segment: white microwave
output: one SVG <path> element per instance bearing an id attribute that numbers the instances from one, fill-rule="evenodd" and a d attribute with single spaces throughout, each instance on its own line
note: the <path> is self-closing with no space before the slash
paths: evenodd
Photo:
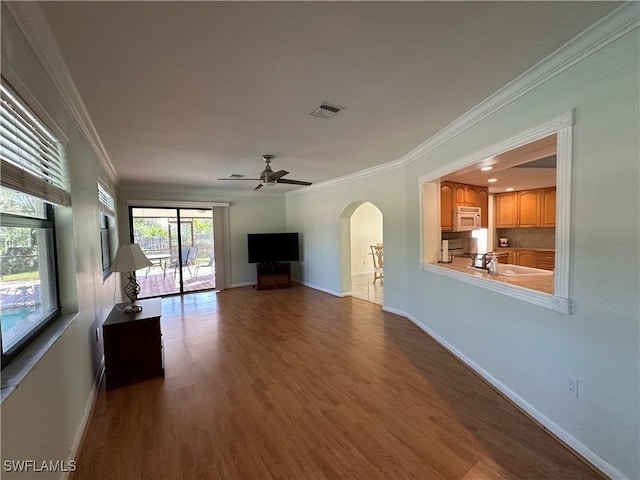
<path id="1" fill-rule="evenodd" d="M 476 230 L 481 228 L 481 207 L 461 206 L 454 207 L 453 230 L 457 232 L 464 231 L 469 231 Z"/>

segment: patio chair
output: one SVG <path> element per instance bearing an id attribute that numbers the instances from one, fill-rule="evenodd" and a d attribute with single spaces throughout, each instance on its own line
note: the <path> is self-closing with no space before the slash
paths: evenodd
<path id="1" fill-rule="evenodd" d="M 215 275 L 215 260 L 214 253 L 212 252 L 209 259 L 207 263 L 200 264 L 196 264 L 195 271 L 195 277 L 197 278 L 199 273 L 199 269 L 202 268 L 210 268 L 213 275 L 214 273 Z"/>
<path id="2" fill-rule="evenodd" d="M 165 272 L 167 268 L 173 268 L 173 276 L 175 280 L 177 268 L 181 265 L 188 268 L 188 261 L 190 254 L 190 248 L 181 248 L 180 261 L 179 263 L 178 258 L 173 257 L 170 262 L 167 263 L 165 267 Z M 189 271 L 190 275 L 191 275 L 190 269 Z"/>

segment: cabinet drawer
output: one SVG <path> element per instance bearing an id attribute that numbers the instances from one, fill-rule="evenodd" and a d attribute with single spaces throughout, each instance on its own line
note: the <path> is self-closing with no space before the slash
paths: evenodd
<path id="1" fill-rule="evenodd" d="M 536 268 L 548 270 L 554 270 L 555 266 L 555 252 L 536 252 Z"/>

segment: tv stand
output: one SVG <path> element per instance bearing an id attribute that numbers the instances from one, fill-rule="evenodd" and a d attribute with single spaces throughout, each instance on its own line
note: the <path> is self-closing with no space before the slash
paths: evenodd
<path id="1" fill-rule="evenodd" d="M 290 263 L 262 263 L 256 265 L 257 269 L 257 279 L 256 290 L 287 288 L 291 288 L 291 267 Z"/>

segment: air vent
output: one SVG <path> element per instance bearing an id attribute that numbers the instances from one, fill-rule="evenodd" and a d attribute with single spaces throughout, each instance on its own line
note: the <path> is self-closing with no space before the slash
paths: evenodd
<path id="1" fill-rule="evenodd" d="M 341 108 L 333 106 L 326 104 L 322 104 L 313 111 L 310 115 L 321 118 L 327 119 L 331 118 L 341 110 Z"/>

